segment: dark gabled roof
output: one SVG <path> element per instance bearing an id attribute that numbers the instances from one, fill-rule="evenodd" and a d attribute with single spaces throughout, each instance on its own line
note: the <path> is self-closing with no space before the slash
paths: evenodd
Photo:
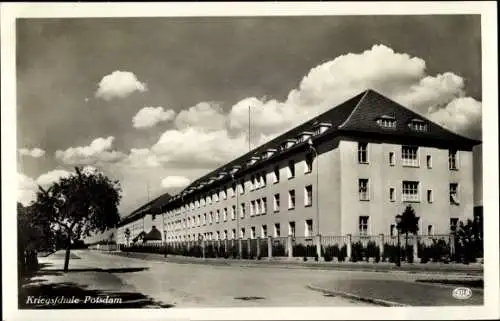
<path id="1" fill-rule="evenodd" d="M 147 214 L 159 214 L 162 212 L 162 208 L 168 203 L 172 196 L 168 193 L 165 193 L 154 199 L 148 202 L 142 206 L 135 210 L 130 214 L 122 219 L 120 222 L 120 226 L 135 220 L 143 217 Z"/>
<path id="2" fill-rule="evenodd" d="M 216 169 L 193 182 L 179 193 L 154 206 L 149 203 L 132 213 L 129 217 L 139 217 L 154 208 L 162 213 L 168 203 L 175 201 L 199 187 L 201 183 L 205 183 L 212 179 L 218 181 L 217 177 L 222 174 L 227 178 L 227 174 L 237 167 L 239 172 L 243 173 L 249 168 L 266 161 L 261 159 L 254 163 L 247 163 L 251 158 L 256 156 L 260 157 L 269 149 L 279 150 L 267 160 L 277 157 L 280 153 L 280 146 L 288 139 L 296 139 L 301 133 L 313 130 L 317 124 L 326 123 L 331 125 L 327 130 L 320 134 L 312 137 L 313 140 L 338 135 L 349 136 L 353 133 L 383 136 L 394 138 L 398 137 L 428 139 L 435 141 L 441 141 L 452 142 L 469 146 L 478 145 L 480 141 L 470 139 L 454 133 L 431 121 L 373 90 L 367 90 L 290 130 L 247 153 Z M 427 125 L 427 130 L 423 132 L 412 130 L 407 124 L 413 120 L 423 120 Z M 396 121 L 396 126 L 392 128 L 381 128 L 377 122 L 377 118 L 389 117 Z M 289 148 L 286 152 L 299 148 L 308 143 L 300 142 Z"/>
<path id="3" fill-rule="evenodd" d="M 438 140 L 453 141 L 453 142 L 476 145 L 480 142 L 462 136 L 452 132 L 405 107 L 373 90 L 367 90 L 355 108 L 343 124 L 338 127 L 341 130 L 369 133 L 399 135 L 408 137 L 423 138 L 430 138 Z M 376 120 L 384 116 L 391 116 L 396 122 L 396 127 L 384 129 L 377 124 Z M 423 120 L 427 125 L 427 131 L 416 131 L 411 129 L 408 125 L 412 120 Z"/>

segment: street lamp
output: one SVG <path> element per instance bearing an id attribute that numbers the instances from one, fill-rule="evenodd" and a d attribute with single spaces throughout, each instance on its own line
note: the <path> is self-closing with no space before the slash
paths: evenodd
<path id="1" fill-rule="evenodd" d="M 310 137 L 308 140 L 309 149 L 313 151 L 314 155 L 314 159 L 316 160 L 316 198 L 316 223 L 317 221 L 316 227 L 316 231 L 317 231 L 316 235 L 320 235 L 319 224 L 319 163 L 318 154 L 316 149 L 313 145 L 312 139 Z"/>
<path id="2" fill-rule="evenodd" d="M 402 216 L 400 215 L 396 215 L 395 219 L 396 223 L 397 235 L 397 249 L 398 253 L 396 262 L 396 266 L 400 267 L 401 265 L 401 255 L 400 236 L 400 227 L 402 219 Z"/>

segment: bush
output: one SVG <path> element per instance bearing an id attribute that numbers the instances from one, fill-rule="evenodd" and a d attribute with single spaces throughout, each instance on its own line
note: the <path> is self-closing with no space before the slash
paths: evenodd
<path id="1" fill-rule="evenodd" d="M 344 244 L 338 253 L 338 255 L 337 257 L 339 262 L 344 262 L 347 256 L 347 246 Z"/>
<path id="2" fill-rule="evenodd" d="M 367 245 L 365 255 L 366 253 L 366 260 L 368 261 L 370 257 L 376 258 L 375 259 L 375 260 L 377 263 L 380 259 L 380 250 L 376 243 L 373 241 L 369 241 Z M 377 258 L 378 256 L 378 260 Z"/>
<path id="3" fill-rule="evenodd" d="M 267 239 L 264 239 L 260 241 L 260 257 L 268 257 L 268 246 Z"/>
<path id="4" fill-rule="evenodd" d="M 286 256 L 286 252 L 285 247 L 283 244 L 279 243 L 273 243 L 272 246 L 272 253 L 273 257 L 282 257 Z"/>
<path id="5" fill-rule="evenodd" d="M 332 261 L 334 256 L 334 246 L 336 246 L 338 250 L 338 246 L 337 245 L 331 246 L 330 245 L 328 246 L 322 247 L 322 254 L 324 258 L 325 261 L 328 262 Z"/>
<path id="6" fill-rule="evenodd" d="M 352 251 L 351 256 L 351 261 L 354 262 L 361 261 L 363 258 L 363 253 L 364 251 L 362 243 L 358 241 L 358 242 L 352 244 L 351 251 Z"/>
<path id="7" fill-rule="evenodd" d="M 292 247 L 292 256 L 295 257 L 305 257 L 306 255 L 306 247 L 302 244 L 294 244 Z"/>
<path id="8" fill-rule="evenodd" d="M 385 243 L 384 246 L 384 250 L 383 257 L 386 259 L 383 261 L 387 261 L 391 263 L 395 263 L 397 261 L 398 251 L 397 246 Z"/>

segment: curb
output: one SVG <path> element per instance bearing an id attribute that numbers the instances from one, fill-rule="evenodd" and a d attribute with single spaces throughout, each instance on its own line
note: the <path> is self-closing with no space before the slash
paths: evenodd
<path id="1" fill-rule="evenodd" d="M 335 295 L 345 298 L 362 302 L 366 302 L 385 307 L 407 307 L 407 305 L 399 303 L 386 300 L 366 297 L 361 296 L 346 292 L 334 290 L 329 290 L 311 285 L 306 285 L 306 288 L 326 294 Z"/>

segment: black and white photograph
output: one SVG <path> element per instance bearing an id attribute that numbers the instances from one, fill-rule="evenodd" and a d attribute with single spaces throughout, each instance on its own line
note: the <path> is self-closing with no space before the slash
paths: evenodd
<path id="1" fill-rule="evenodd" d="M 141 318 L 154 309 L 156 318 L 219 319 L 343 319 L 384 318 L 486 319 L 499 317 L 498 136 L 498 96 L 496 40 L 496 3 L 451 3 L 289 3 L 123 4 L 2 5 L 2 231 L 4 278 L 3 297 L 9 299 L 9 320 L 40 318 L 46 312 L 77 319 Z"/>

